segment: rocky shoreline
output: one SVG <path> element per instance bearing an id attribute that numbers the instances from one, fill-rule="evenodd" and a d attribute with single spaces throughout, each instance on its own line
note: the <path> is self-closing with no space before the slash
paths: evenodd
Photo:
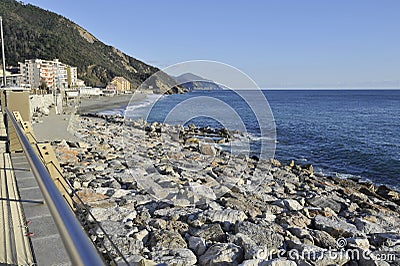
<path id="1" fill-rule="evenodd" d="M 294 162 L 284 165 L 273 159 L 268 161 L 244 156 L 234 156 L 221 150 L 207 139 L 198 137 L 210 135 L 217 142 L 229 142 L 233 134 L 225 129 L 218 130 L 207 128 L 186 128 L 155 123 L 150 125 L 142 121 L 125 122 L 123 118 L 116 116 L 81 116 L 75 122 L 75 134 L 78 138 L 76 142 L 60 141 L 53 143 L 66 177 L 123 254 L 134 265 L 245 265 L 400 265 L 400 194 L 385 186 L 375 186 L 369 183 L 322 176 L 314 173 L 311 165 L 298 165 Z M 94 234 L 99 228 L 94 227 L 89 230 L 96 242 L 111 246 L 106 239 Z"/>

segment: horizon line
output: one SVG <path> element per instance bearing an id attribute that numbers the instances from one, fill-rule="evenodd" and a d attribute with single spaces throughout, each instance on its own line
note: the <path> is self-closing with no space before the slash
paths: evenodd
<path id="1" fill-rule="evenodd" d="M 301 87 L 293 87 L 283 88 L 275 87 L 271 88 L 265 87 L 260 87 L 261 90 L 400 90 L 400 87 L 359 87 L 361 88 L 351 87 L 347 88 L 347 87 Z M 247 89 L 242 89 L 245 90 Z"/>

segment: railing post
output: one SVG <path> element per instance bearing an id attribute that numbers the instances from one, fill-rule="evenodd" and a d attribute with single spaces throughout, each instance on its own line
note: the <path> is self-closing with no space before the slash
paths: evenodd
<path id="1" fill-rule="evenodd" d="M 1 95 L 1 99 L 3 114 L 6 108 L 11 111 L 17 111 L 21 114 L 21 118 L 25 121 L 30 121 L 30 110 L 29 91 L 18 88 L 8 87 L 3 89 Z M 9 152 L 15 152 L 22 151 L 22 148 L 16 135 L 14 127 L 10 127 L 10 123 L 9 119 L 5 119 L 6 126 L 9 139 Z"/>

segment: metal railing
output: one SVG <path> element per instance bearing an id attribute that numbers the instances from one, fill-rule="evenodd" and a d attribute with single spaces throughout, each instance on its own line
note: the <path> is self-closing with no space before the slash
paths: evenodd
<path id="1" fill-rule="evenodd" d="M 104 265 L 104 263 L 78 221 L 72 211 L 54 183 L 49 173 L 35 152 L 23 131 L 11 112 L 7 109 L 5 109 L 7 117 L 15 129 L 18 138 L 31 168 L 54 220 L 73 265 Z"/>

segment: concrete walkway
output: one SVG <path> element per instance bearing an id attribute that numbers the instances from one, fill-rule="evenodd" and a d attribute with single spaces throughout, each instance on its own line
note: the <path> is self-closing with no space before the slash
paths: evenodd
<path id="1" fill-rule="evenodd" d="M 1 113 L 0 118 L 0 175 L 0 263 L 7 265 L 32 265 L 34 261 L 31 249 L 30 241 L 26 224 L 23 214 L 22 206 L 10 156 L 6 151 L 7 136 L 3 120 L 3 116 Z"/>
<path id="2" fill-rule="evenodd" d="M 53 219 L 47 206 L 44 202 L 43 197 L 36 180 L 31 170 L 24 153 L 8 153 L 6 150 L 6 143 L 7 136 L 3 120 L 3 115 L 0 111 L 0 166 L 1 170 L 0 183 L 0 265 L 46 265 L 71 265 L 71 262 L 66 251 Z"/>

